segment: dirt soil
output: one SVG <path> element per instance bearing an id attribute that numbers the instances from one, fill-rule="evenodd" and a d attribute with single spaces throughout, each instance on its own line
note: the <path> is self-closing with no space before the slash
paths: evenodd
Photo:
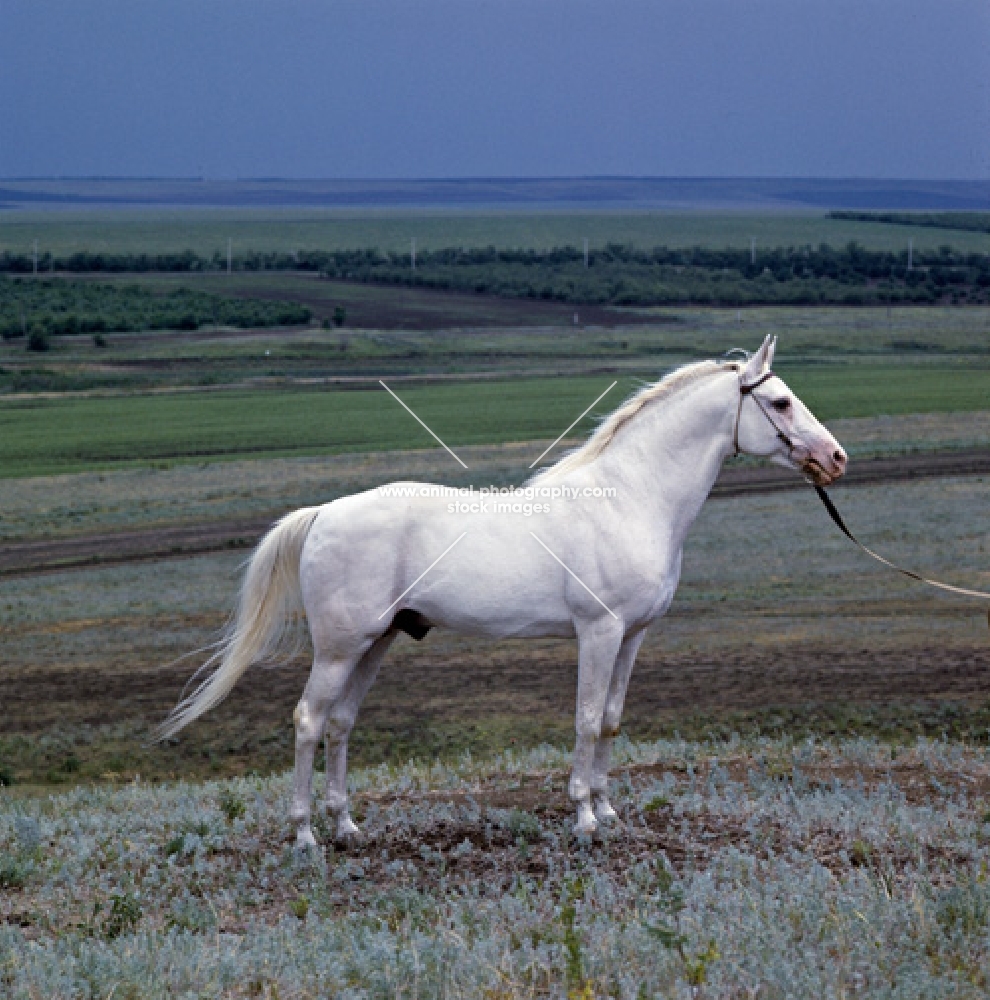
<path id="1" fill-rule="evenodd" d="M 219 522 L 215 521 L 119 532 L 86 534 L 68 538 L 35 540 L 9 543 L 0 550 L 0 576 L 17 576 L 47 570 L 102 563 L 115 563 L 182 556 L 227 549 L 248 549 L 283 511 L 273 511 L 268 516 Z M 970 449 L 945 453 L 912 455 L 859 461 L 852 464 L 843 486 L 866 485 L 923 478 L 990 473 L 990 449 Z M 770 468 L 737 468 L 723 470 L 712 495 L 726 497 L 807 488 L 803 478 L 788 469 Z M 841 509 L 841 490 L 838 502 Z"/>
<path id="2" fill-rule="evenodd" d="M 859 645 L 792 648 L 741 645 L 720 651 L 665 654 L 658 647 L 639 657 L 627 701 L 625 721 L 634 731 L 650 728 L 657 719 L 778 707 L 845 702 L 880 704 L 887 700 L 918 701 L 930 698 L 985 699 L 990 695 L 990 645 L 970 645 L 868 648 Z M 362 709 L 360 726 L 398 731 L 428 727 L 442 717 L 472 719 L 480 702 L 494 718 L 522 711 L 569 726 L 576 693 L 576 646 L 570 642 L 502 643 L 474 649 L 444 650 L 441 644 L 427 666 L 402 654 L 402 639 Z M 131 715 L 159 720 L 171 709 L 193 669 L 189 662 L 142 670 L 122 662 L 93 672 L 56 664 L 13 673 L 4 683 L 4 711 L 0 718 L 0 733 L 36 731 L 63 723 L 97 725 L 108 722 L 107 705 L 115 705 L 120 716 Z M 309 674 L 309 660 L 277 668 L 254 667 L 213 715 L 213 724 L 230 726 L 236 719 L 250 731 L 269 726 L 291 727 L 291 715 Z M 424 641 L 423 652 L 428 652 L 432 636 Z"/>
<path id="3" fill-rule="evenodd" d="M 481 294 L 471 294 L 424 288 L 404 288 L 385 285 L 314 279 L 314 290 L 310 293 L 286 288 L 235 290 L 230 293 L 235 297 L 259 298 L 296 302 L 310 307 L 318 319 L 331 319 L 336 305 L 343 304 L 346 308 L 346 324 L 349 329 L 429 331 L 470 327 L 512 327 L 574 325 L 576 315 L 581 326 L 612 327 L 643 324 L 643 316 L 635 312 L 588 304 L 565 303 L 525 298 L 505 298 Z"/>
<path id="4" fill-rule="evenodd" d="M 910 743 L 917 734 L 980 738 L 990 723 L 990 646 L 963 643 L 867 648 L 864 643 L 806 646 L 739 643 L 728 649 L 666 653 L 661 636 L 640 654 L 627 701 L 623 730 L 636 739 L 679 734 L 689 737 L 786 731 L 844 735 L 884 733 Z M 153 667 L 150 650 L 134 649 L 131 657 L 116 656 L 97 665 L 50 662 L 12 671 L 4 680 L 0 735 L 12 748 L 19 740 L 34 748 L 9 760 L 19 783 L 142 778 L 191 778 L 285 769 L 292 764 L 292 713 L 308 677 L 310 663 L 300 660 L 280 668 L 253 667 L 223 704 L 164 747 L 150 743 L 152 730 L 175 704 L 195 665 L 192 661 Z M 364 705 L 352 738 L 350 755 L 355 765 L 397 764 L 411 757 L 498 752 L 513 745 L 570 744 L 577 674 L 575 644 L 565 641 L 470 644 L 445 635 L 430 636 L 420 645 L 401 637 Z"/>

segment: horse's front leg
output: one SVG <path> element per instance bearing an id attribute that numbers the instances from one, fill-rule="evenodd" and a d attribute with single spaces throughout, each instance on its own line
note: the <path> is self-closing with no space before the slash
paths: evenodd
<path id="1" fill-rule="evenodd" d="M 621 622 L 609 616 L 578 625 L 579 663 L 576 715 L 576 740 L 569 786 L 569 795 L 577 810 L 576 834 L 591 834 L 598 828 L 591 800 L 591 786 L 596 745 L 600 735 L 608 691 L 617 655 L 622 645 L 623 631 Z"/>
<path id="2" fill-rule="evenodd" d="M 599 738 L 596 743 L 592 766 L 591 791 L 594 814 L 599 822 L 608 822 L 616 819 L 616 814 L 608 799 L 608 779 L 612 742 L 619 731 L 626 693 L 634 664 L 646 630 L 642 629 L 626 636 L 617 655 L 608 690 Z"/>

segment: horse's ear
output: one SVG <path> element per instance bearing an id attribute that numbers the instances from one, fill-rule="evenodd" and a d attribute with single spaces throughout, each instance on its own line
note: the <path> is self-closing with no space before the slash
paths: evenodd
<path id="1" fill-rule="evenodd" d="M 771 366 L 776 339 L 768 334 L 760 349 L 750 357 L 742 372 L 742 381 L 747 384 L 758 380 Z"/>

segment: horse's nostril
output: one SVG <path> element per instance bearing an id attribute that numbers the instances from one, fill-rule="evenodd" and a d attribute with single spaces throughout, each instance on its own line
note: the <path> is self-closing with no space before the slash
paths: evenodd
<path id="1" fill-rule="evenodd" d="M 846 456 L 844 452 L 840 449 L 833 452 L 833 458 L 837 464 L 844 464 L 846 460 Z"/>

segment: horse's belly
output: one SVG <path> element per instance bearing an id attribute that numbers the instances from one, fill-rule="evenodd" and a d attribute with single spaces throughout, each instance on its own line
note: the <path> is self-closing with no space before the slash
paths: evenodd
<path id="1" fill-rule="evenodd" d="M 517 620 L 510 620 L 488 617 L 484 619 L 462 618 L 445 613 L 439 617 L 445 619 L 434 623 L 440 626 L 450 629 L 464 635 L 494 639 L 517 638 L 558 637 L 566 638 L 575 636 L 573 621 L 533 621 L 522 624 Z"/>
<path id="2" fill-rule="evenodd" d="M 568 637 L 574 635 L 573 619 L 563 600 L 546 594 L 514 593 L 481 587 L 474 589 L 460 588 L 455 592 L 445 592 L 441 586 L 419 595 L 411 594 L 409 603 L 433 624 L 464 634 L 492 638 L 525 637 Z"/>

